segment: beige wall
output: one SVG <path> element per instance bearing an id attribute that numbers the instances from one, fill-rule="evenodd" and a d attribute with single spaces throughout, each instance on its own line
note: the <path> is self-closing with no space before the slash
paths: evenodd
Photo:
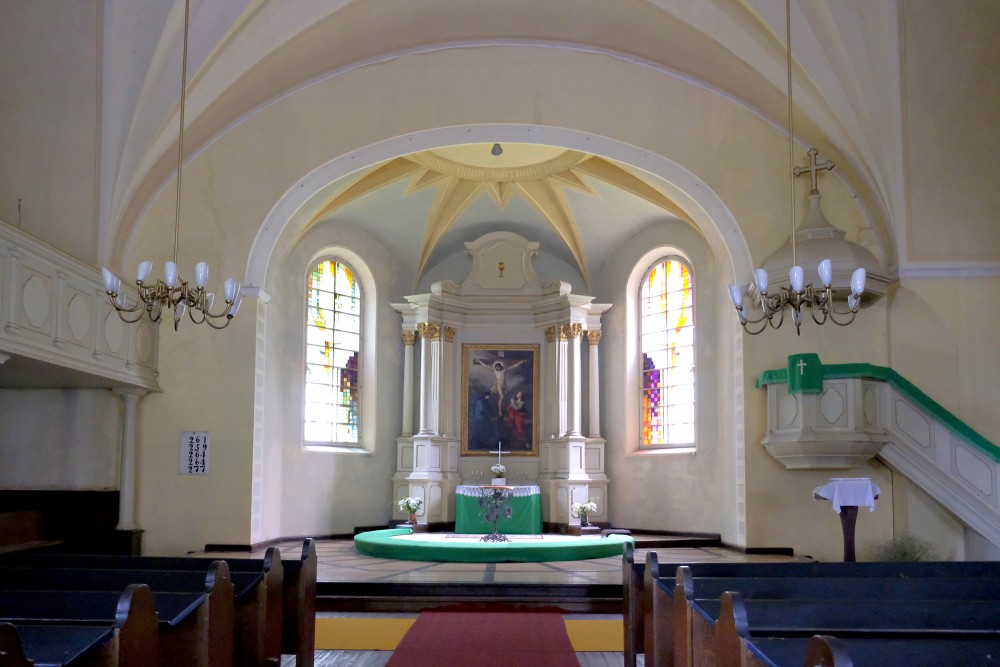
<path id="1" fill-rule="evenodd" d="M 848 329 L 805 325 L 800 338 L 788 327 L 727 345 L 723 284 L 763 260 L 787 239 L 786 136 L 732 99 L 667 72 L 598 53 L 508 45 L 409 55 L 319 80 L 263 107 L 210 144 L 186 166 L 180 256 L 185 276 L 201 258 L 212 262 L 214 285 L 227 275 L 242 277 L 263 224 L 302 229 L 309 207 L 273 219 L 275 207 L 317 169 L 383 143 L 450 126 L 471 128 L 470 140 L 489 140 L 475 128 L 492 123 L 564 129 L 592 138 L 610 154 L 634 146 L 653 157 L 639 166 L 666 180 L 682 171 L 689 176 L 692 211 L 714 197 L 726 212 L 710 215 L 700 249 L 709 276 L 705 305 L 720 330 L 704 350 L 716 391 L 741 390 L 746 403 L 726 407 L 716 442 L 712 442 L 712 410 L 728 401 L 704 397 L 706 441 L 696 456 L 656 459 L 627 456 L 626 430 L 604 405 L 616 521 L 648 522 L 647 528 L 716 531 L 738 541 L 745 506 L 745 542 L 752 546 L 790 546 L 818 557 L 836 558 L 840 547 L 836 516 L 821 503 L 805 502 L 826 474 L 784 472 L 759 444 L 765 430 L 764 391 L 753 386 L 760 371 L 784 366 L 787 354 L 815 350 L 827 364 L 860 361 L 892 366 L 995 443 L 1000 440 L 996 381 L 1000 358 L 986 336 L 996 330 L 999 318 L 980 308 L 998 279 L 908 279 Z M 386 518 L 401 390 L 392 384 L 401 349 L 387 302 L 401 298 L 414 279 L 372 239 L 355 236 L 358 251 L 370 258 L 380 287 L 380 333 L 388 337 L 379 359 L 386 423 L 379 428 L 373 457 L 312 457 L 297 450 L 283 396 L 293 390 L 294 313 L 284 311 L 300 271 L 297 231 L 269 252 L 268 283 L 281 298 L 260 310 L 250 302 L 228 330 L 216 333 L 189 326 L 161 336 L 159 383 L 164 391 L 140 401 L 138 518 L 149 553 L 174 553 L 202 547 L 207 542 L 247 542 L 258 534 L 332 533 Z M 17 224 L 17 198 L 24 201 L 21 228 L 75 256 L 96 263 L 97 70 L 97 1 L 50 13 L 40 3 L 3 3 L 1 74 L 15 103 L 0 125 L 0 219 Z M 910 31 L 905 44 L 909 206 L 917 227 L 911 237 L 931 245 L 944 262 L 996 251 L 995 190 L 982 185 L 989 172 L 946 152 L 970 137 L 922 131 L 935 109 L 945 114 L 937 126 L 978 129 L 983 146 L 993 145 L 997 130 L 987 122 L 995 96 L 920 95 L 924 64 L 936 59 L 968 65 L 979 83 L 986 74 L 968 54 L 941 49 Z M 879 511 L 859 519 L 859 548 L 937 516 L 930 533 L 954 554 L 956 528 L 921 494 L 905 490 L 907 512 L 899 510 L 900 491 L 882 466 L 848 472 L 870 475 L 884 488 Z M 121 264 L 128 276 L 138 260 L 149 258 L 162 265 L 172 250 L 173 191 L 168 186 L 145 206 Z M 856 200 L 835 174 L 822 179 L 825 214 L 854 241 L 876 238 Z M 212 474 L 206 477 L 177 476 L 177 435 L 184 430 L 209 430 L 212 435 Z M 594 273 L 609 280 L 593 291 L 619 303 L 618 278 L 639 246 Z M 908 30 L 938 24 L 931 3 L 903 3 Z M 626 390 L 608 353 L 601 374 L 610 396 Z M 625 335 L 614 310 L 606 340 Z M 941 40 L 952 43 L 965 27 L 949 24 Z M 664 230 L 654 221 L 644 239 L 659 241 Z M 531 74 L 527 79 L 509 77 L 511 67 Z M 948 84 L 934 77 L 926 81 L 928 89 Z M 267 382 L 257 375 L 263 355 Z"/>
<path id="2" fill-rule="evenodd" d="M 84 262 L 96 263 L 97 207 L 100 94 L 100 0 L 86 0 L 70 3 L 0 2 L 0 78 L 3 100 L 0 136 L 0 219 Z"/>

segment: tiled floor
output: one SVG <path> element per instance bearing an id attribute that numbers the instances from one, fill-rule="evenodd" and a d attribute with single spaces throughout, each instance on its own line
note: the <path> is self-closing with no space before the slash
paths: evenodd
<path id="1" fill-rule="evenodd" d="M 353 539 L 317 540 L 316 545 L 318 565 L 317 582 L 446 583 L 539 583 L 562 584 L 620 584 L 622 580 L 622 557 L 611 557 L 577 561 L 529 563 L 449 563 L 393 560 L 366 556 L 354 550 Z M 711 561 L 772 562 L 800 559 L 777 555 L 748 555 L 720 547 L 669 547 L 653 546 L 660 562 L 707 562 Z M 356 667 L 380 667 L 388 661 L 391 651 L 327 651 L 317 650 L 316 665 L 326 667 L 349 665 Z M 625 664 L 622 652 L 576 653 L 582 667 L 617 666 Z M 301 557 L 302 541 L 294 540 L 276 544 L 284 561 Z M 636 562 L 644 562 L 649 549 L 643 548 L 644 536 L 634 535 L 637 545 Z M 262 557 L 264 550 L 254 552 L 214 554 L 220 557 Z M 293 656 L 284 656 L 283 665 L 294 665 Z"/>
<path id="2" fill-rule="evenodd" d="M 622 582 L 622 557 L 611 557 L 577 561 L 529 563 L 449 563 L 393 560 L 366 556 L 355 551 L 352 539 L 338 540 L 320 540 L 316 542 L 318 565 L 317 578 L 318 582 L 451 583 L 544 583 L 575 584 L 617 584 Z M 654 547 L 660 562 L 758 561 L 771 562 L 797 559 L 778 555 L 748 555 L 720 547 Z M 288 541 L 277 544 L 283 560 L 295 560 L 301 556 L 302 541 Z M 645 562 L 647 549 L 642 548 L 643 536 L 636 535 L 636 562 Z M 212 553 L 221 557 L 262 557 L 264 550 L 247 553 Z"/>

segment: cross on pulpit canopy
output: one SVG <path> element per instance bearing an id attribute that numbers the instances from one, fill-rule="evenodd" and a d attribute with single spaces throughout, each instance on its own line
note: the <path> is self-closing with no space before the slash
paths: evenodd
<path id="1" fill-rule="evenodd" d="M 800 376 L 804 376 L 804 372 L 807 365 L 804 359 L 799 359 L 796 365 L 798 367 Z"/>
<path id="2" fill-rule="evenodd" d="M 818 151 L 813 147 L 807 153 L 810 160 L 810 164 L 804 167 L 796 166 L 793 170 L 794 176 L 798 176 L 806 172 L 810 173 L 810 194 L 818 194 L 817 173 L 820 170 L 832 170 L 835 165 L 831 161 L 817 162 Z"/>

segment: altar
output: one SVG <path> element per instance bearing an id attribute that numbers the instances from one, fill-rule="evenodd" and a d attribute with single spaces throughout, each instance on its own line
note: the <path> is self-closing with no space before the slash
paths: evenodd
<path id="1" fill-rule="evenodd" d="M 501 519 L 497 527 L 500 533 L 517 535 L 542 534 L 542 514 L 541 491 L 539 486 L 512 486 L 511 488 L 513 496 L 510 500 L 511 514 L 510 519 Z M 493 525 L 483 518 L 479 500 L 483 490 L 493 488 L 488 486 L 468 485 L 458 485 L 456 489 L 456 511 L 455 534 L 485 534 L 493 532 Z"/>

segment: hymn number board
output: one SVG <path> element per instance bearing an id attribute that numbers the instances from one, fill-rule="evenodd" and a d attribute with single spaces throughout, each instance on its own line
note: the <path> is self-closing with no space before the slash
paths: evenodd
<path id="1" fill-rule="evenodd" d="M 179 473 L 186 475 L 207 475 L 209 470 L 209 450 L 210 440 L 208 432 L 195 432 L 182 432 L 180 440 Z"/>

